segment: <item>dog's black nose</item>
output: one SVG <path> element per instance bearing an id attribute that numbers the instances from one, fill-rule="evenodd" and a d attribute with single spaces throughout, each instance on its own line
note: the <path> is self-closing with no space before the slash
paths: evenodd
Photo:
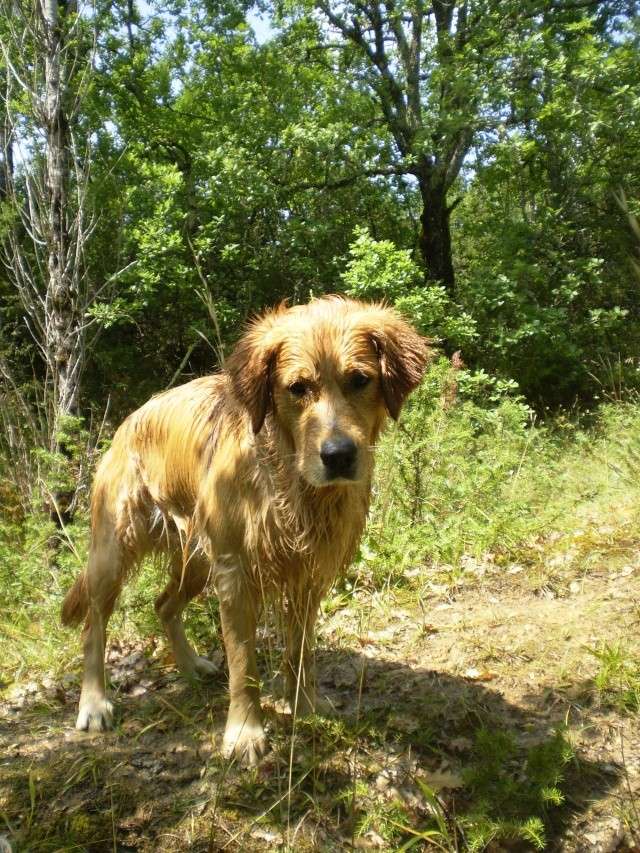
<path id="1" fill-rule="evenodd" d="M 324 441 L 320 450 L 320 456 L 329 477 L 348 477 L 352 476 L 356 458 L 357 448 L 355 443 L 351 438 L 345 437 L 339 437 Z"/>

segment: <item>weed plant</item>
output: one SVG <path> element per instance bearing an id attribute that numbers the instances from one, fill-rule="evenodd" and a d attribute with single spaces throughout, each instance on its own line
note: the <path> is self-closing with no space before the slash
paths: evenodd
<path id="1" fill-rule="evenodd" d="M 610 644 L 604 643 L 594 649 L 590 650 L 598 662 L 598 668 L 594 677 L 593 683 L 596 694 L 603 704 L 614 707 L 623 714 L 637 714 L 640 710 L 640 659 L 623 643 Z"/>

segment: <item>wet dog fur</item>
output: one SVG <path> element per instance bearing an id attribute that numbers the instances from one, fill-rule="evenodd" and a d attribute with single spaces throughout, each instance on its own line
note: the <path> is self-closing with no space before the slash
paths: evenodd
<path id="1" fill-rule="evenodd" d="M 106 695 L 104 661 L 107 623 L 130 570 L 149 552 L 165 552 L 170 571 L 168 584 L 156 602 L 156 610 L 167 633 L 178 668 L 189 676 L 214 673 L 216 667 L 193 651 L 183 629 L 182 614 L 188 602 L 211 582 L 219 598 L 221 624 L 229 671 L 230 703 L 222 747 L 224 754 L 248 765 L 256 764 L 267 748 L 261 713 L 255 652 L 256 622 L 265 599 L 279 603 L 286 628 L 285 673 L 289 703 L 298 715 L 317 708 L 312 657 L 314 627 L 321 598 L 352 559 L 368 514 L 375 443 L 388 415 L 396 419 L 408 394 L 419 384 L 429 358 L 428 344 L 392 308 L 325 296 L 302 306 L 271 309 L 251 323 L 220 374 L 197 379 L 153 398 L 124 421 L 96 471 L 92 496 L 90 553 L 87 567 L 65 597 L 61 618 L 67 626 L 84 621 L 84 675 L 76 728 L 99 731 L 112 724 L 112 706 Z"/>

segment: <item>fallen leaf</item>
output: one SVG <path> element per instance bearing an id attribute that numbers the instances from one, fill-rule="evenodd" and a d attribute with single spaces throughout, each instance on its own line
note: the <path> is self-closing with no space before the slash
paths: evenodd
<path id="1" fill-rule="evenodd" d="M 457 789 L 463 787 L 463 780 L 459 775 L 449 770 L 437 770 L 432 772 L 426 771 L 422 773 L 422 781 L 430 788 L 437 792 L 444 789 Z"/>

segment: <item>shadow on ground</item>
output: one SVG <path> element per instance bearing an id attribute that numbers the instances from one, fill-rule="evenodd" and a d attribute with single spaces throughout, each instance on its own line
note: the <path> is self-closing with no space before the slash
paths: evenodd
<path id="1" fill-rule="evenodd" d="M 317 653 L 321 688 L 336 707 L 336 717 L 297 724 L 291 750 L 291 718 L 278 714 L 267 702 L 267 717 L 274 750 L 256 771 L 243 771 L 220 760 L 217 749 L 226 711 L 225 675 L 206 685 L 188 685 L 145 656 L 117 698 L 118 722 L 115 732 L 91 736 L 73 731 L 78 683 L 51 686 L 47 693 L 38 690 L 16 704 L 5 703 L 0 718 L 0 816 L 5 824 L 4 832 L 17 850 L 41 851 L 276 850 L 286 839 L 294 850 L 347 850 L 358 833 L 378 826 L 373 812 L 390 831 L 387 841 L 379 829 L 369 831 L 368 846 L 395 850 L 408 835 L 402 833 L 403 821 L 415 831 L 433 819 L 433 808 L 420 799 L 416 779 L 440 780 L 443 816 L 479 808 L 478 799 L 483 797 L 485 814 L 496 819 L 509 812 L 517 798 L 535 797 L 548 781 L 542 778 L 525 788 L 527 750 L 547 745 L 553 772 L 555 733 L 565 720 L 568 706 L 551 693 L 536 700 L 534 711 L 508 704 L 494 686 L 345 650 L 324 648 Z M 617 782 L 614 768 L 583 760 L 579 755 L 563 768 L 568 806 L 550 810 L 547 825 L 548 850 L 560 839 L 566 819 L 605 795 Z M 387 813 L 394 813 L 392 824 L 385 823 Z"/>

